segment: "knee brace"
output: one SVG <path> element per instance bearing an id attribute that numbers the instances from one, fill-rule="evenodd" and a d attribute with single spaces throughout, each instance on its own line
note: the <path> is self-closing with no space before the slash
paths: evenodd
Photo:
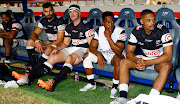
<path id="1" fill-rule="evenodd" d="M 96 63 L 98 58 L 97 57 L 97 56 L 93 54 L 90 52 L 89 52 L 88 56 L 84 59 L 83 63 L 83 67 L 86 68 L 93 68 L 93 63 Z"/>
<path id="2" fill-rule="evenodd" d="M 3 46 L 3 38 L 0 38 L 0 46 Z"/>

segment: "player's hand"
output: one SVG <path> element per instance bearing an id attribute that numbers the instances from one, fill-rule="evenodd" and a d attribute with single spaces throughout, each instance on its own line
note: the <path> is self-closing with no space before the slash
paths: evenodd
<path id="1" fill-rule="evenodd" d="M 55 49 L 51 52 L 50 56 L 54 54 L 57 54 L 59 52 L 57 51 L 59 50 Z"/>
<path id="2" fill-rule="evenodd" d="M 146 66 L 143 59 L 141 58 L 139 58 L 137 62 L 136 67 L 138 70 L 145 70 Z"/>
<path id="3" fill-rule="evenodd" d="M 99 67 L 102 69 L 104 67 L 106 67 L 106 62 L 104 58 L 101 53 L 98 53 L 97 55 L 98 59 L 97 64 L 98 62 Z"/>
<path id="4" fill-rule="evenodd" d="M 35 43 L 36 51 L 39 53 L 43 53 L 43 44 L 42 46 L 41 42 L 37 42 Z"/>
<path id="5" fill-rule="evenodd" d="M 109 28 L 105 28 L 104 34 L 107 39 L 111 38 L 112 30 Z"/>

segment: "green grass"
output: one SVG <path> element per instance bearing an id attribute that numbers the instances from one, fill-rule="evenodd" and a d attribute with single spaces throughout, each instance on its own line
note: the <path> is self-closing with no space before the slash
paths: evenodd
<path id="1" fill-rule="evenodd" d="M 24 93 L 29 95 L 46 101 L 50 103 L 61 104 L 108 104 L 115 99 L 109 99 L 110 91 L 110 89 L 106 91 L 100 91 L 101 86 L 97 86 L 97 88 L 98 89 L 85 92 L 80 92 L 79 89 L 83 87 L 87 84 L 87 82 L 83 82 L 79 81 L 80 82 L 75 82 L 73 78 L 70 77 L 65 80 L 59 83 L 55 89 L 55 91 L 53 92 L 49 92 L 44 89 L 40 88 L 42 87 L 37 88 L 36 85 L 38 79 L 33 82 L 33 85 L 29 86 L 21 86 L 16 90 L 20 91 L 24 92 Z M 134 97 L 134 98 L 143 93 L 144 94 L 149 94 L 150 90 L 151 90 L 152 86 L 144 85 L 130 82 L 132 83 L 129 84 L 134 85 L 135 85 L 135 88 L 131 89 L 128 94 L 128 98 Z M 161 94 L 171 96 L 176 98 L 177 92 L 172 93 L 168 93 L 163 90 Z M 55 77 L 51 76 L 46 75 L 46 76 L 41 77 L 41 79 L 46 80 L 49 78 L 53 78 Z M 111 78 L 104 77 L 100 77 L 109 80 L 111 80 Z M 23 73 L 19 70 L 15 70 L 17 71 Z M 83 74 L 85 73 L 81 73 L 79 74 Z M 14 70 L 13 67 L 12 70 Z"/>

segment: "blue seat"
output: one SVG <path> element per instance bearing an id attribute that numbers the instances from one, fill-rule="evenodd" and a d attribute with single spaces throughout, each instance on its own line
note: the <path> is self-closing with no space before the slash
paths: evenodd
<path id="1" fill-rule="evenodd" d="M 15 19 L 14 18 L 14 15 L 12 11 L 10 10 L 5 11 L 11 16 L 11 18 Z"/>
<path id="2" fill-rule="evenodd" d="M 172 60 L 173 66 L 172 68 L 167 82 L 171 82 L 169 81 L 174 79 L 173 78 L 174 72 L 177 67 L 178 63 L 178 56 L 179 58 L 178 50 L 178 46 L 180 35 L 180 28 L 177 23 L 175 19 L 175 18 L 174 14 L 172 10 L 167 8 L 162 8 L 158 10 L 156 14 L 156 21 L 157 23 L 161 22 L 164 26 L 166 26 L 166 22 L 171 23 L 172 27 L 173 28 L 169 29 L 170 33 L 172 37 L 173 43 L 173 53 Z M 143 80 L 143 82 L 140 81 L 140 83 L 150 84 L 151 86 L 154 82 L 154 81 L 157 77 L 159 73 L 153 70 L 147 70 L 143 71 L 131 70 L 130 73 L 133 77 L 134 76 L 137 81 L 136 77 L 137 78 L 144 79 L 146 80 Z M 168 88 L 169 87 L 169 83 L 166 83 L 165 88 Z M 176 89 L 178 88 L 173 88 Z"/>
<path id="3" fill-rule="evenodd" d="M 64 19 L 66 24 L 70 23 L 70 22 L 69 9 L 65 9 L 67 10 L 64 12 L 63 20 Z"/>
<path id="4" fill-rule="evenodd" d="M 97 8 L 94 8 L 90 10 L 87 18 L 87 22 L 90 22 L 93 26 L 94 30 L 95 29 L 100 26 L 102 25 L 102 11 L 101 10 Z"/>
<path id="5" fill-rule="evenodd" d="M 124 30 L 125 28 L 125 32 L 127 37 L 127 41 L 125 43 L 125 48 L 123 52 L 124 56 L 125 55 L 125 51 L 128 43 L 128 40 L 133 29 L 139 25 L 137 22 L 137 21 L 134 11 L 130 8 L 123 8 L 120 12 L 119 16 L 116 22 L 115 21 L 115 25 L 122 27 Z M 123 25 L 121 24 L 124 23 Z"/>

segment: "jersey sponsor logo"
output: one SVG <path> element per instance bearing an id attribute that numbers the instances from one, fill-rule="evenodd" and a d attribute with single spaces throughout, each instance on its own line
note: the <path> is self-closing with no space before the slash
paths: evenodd
<path id="1" fill-rule="evenodd" d="M 160 50 L 154 50 L 152 51 L 148 51 L 144 52 L 145 55 L 150 56 L 160 56 Z"/>
<path id="2" fill-rule="evenodd" d="M 73 30 L 72 31 L 72 32 L 77 33 L 79 31 Z"/>
<path id="3" fill-rule="evenodd" d="M 79 35 L 79 37 L 84 37 L 82 32 L 80 32 Z"/>
<path id="4" fill-rule="evenodd" d="M 47 34 L 49 40 L 57 40 L 57 34 Z"/>
<path id="5" fill-rule="evenodd" d="M 52 25 L 47 25 L 47 27 L 51 27 L 50 28 L 54 26 Z"/>
<path id="6" fill-rule="evenodd" d="M 167 42 L 173 39 L 171 37 L 170 34 L 170 33 L 167 33 L 165 36 L 165 42 Z"/>
<path id="7" fill-rule="evenodd" d="M 126 37 L 125 34 L 122 34 L 119 36 L 119 40 L 125 40 Z"/>
<path id="8" fill-rule="evenodd" d="M 136 30 L 138 30 L 144 26 L 140 25 L 136 27 Z"/>
<path id="9" fill-rule="evenodd" d="M 82 40 L 80 39 L 78 40 L 72 40 L 72 44 L 74 45 L 78 45 L 86 43 Z"/>
<path id="10" fill-rule="evenodd" d="M 161 45 L 161 40 L 156 40 L 156 47 Z"/>
<path id="11" fill-rule="evenodd" d="M 146 39 L 145 38 L 145 42 L 152 42 L 154 40 Z"/>

